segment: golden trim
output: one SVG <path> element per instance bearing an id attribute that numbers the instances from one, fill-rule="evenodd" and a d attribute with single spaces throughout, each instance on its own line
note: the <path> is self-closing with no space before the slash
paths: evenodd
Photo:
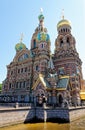
<path id="1" fill-rule="evenodd" d="M 68 78 L 69 80 L 69 76 L 60 76 L 59 79 L 61 79 Z"/>
<path id="2" fill-rule="evenodd" d="M 39 74 L 39 76 L 36 82 L 36 84 L 35 82 L 32 88 L 33 89 L 37 87 L 35 86 L 37 86 L 39 82 L 41 82 L 45 88 L 46 89 L 51 90 L 51 88 L 48 88 L 45 83 L 43 79 L 45 77 L 41 74 Z"/>

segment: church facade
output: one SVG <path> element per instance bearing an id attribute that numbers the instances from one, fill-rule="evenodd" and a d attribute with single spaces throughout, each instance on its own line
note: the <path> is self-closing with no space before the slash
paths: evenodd
<path id="1" fill-rule="evenodd" d="M 71 26 L 70 22 L 62 17 L 62 20 L 59 21 L 57 25 L 58 36 L 56 37 L 55 44 L 55 49 L 54 54 L 51 54 L 51 46 L 50 37 L 44 25 L 44 17 L 42 13 L 38 16 L 39 21 L 39 25 L 36 28 L 32 36 L 31 42 L 31 46 L 30 50 L 28 49 L 21 39 L 20 43 L 17 43 L 15 47 L 16 51 L 16 54 L 12 62 L 8 65 L 7 66 L 7 76 L 5 80 L 3 82 L 3 86 L 1 95 L 1 99 L 5 102 L 27 102 L 32 103 L 36 105 L 42 105 L 44 102 L 49 105 L 61 106 L 66 104 L 71 105 L 80 105 L 81 103 L 81 99 L 80 92 L 82 89 L 82 83 L 83 79 L 82 72 L 82 63 L 78 53 L 76 49 L 76 41 L 74 37 L 71 32 Z"/>

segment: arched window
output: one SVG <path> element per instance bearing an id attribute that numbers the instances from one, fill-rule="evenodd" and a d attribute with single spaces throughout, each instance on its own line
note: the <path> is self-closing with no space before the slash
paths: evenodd
<path id="1" fill-rule="evenodd" d="M 38 65 L 36 65 L 36 71 L 40 70 L 39 69 Z"/>
<path id="2" fill-rule="evenodd" d="M 33 43 L 33 48 L 36 48 L 36 40 L 34 38 Z"/>
<path id="3" fill-rule="evenodd" d="M 44 47 L 43 43 L 42 45 L 41 45 L 43 49 Z"/>
<path id="4" fill-rule="evenodd" d="M 65 32 L 65 29 L 63 29 L 63 32 Z"/>
<path id="5" fill-rule="evenodd" d="M 70 41 L 68 36 L 67 38 L 67 42 L 70 46 Z"/>
<path id="6" fill-rule="evenodd" d="M 61 32 L 62 34 L 62 30 L 61 28 Z"/>
<path id="7" fill-rule="evenodd" d="M 60 39 L 60 48 L 63 44 L 63 39 Z"/>

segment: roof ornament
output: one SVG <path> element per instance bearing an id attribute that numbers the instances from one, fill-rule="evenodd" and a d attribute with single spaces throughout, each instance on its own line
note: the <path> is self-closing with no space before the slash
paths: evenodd
<path id="1" fill-rule="evenodd" d="M 20 35 L 20 43 L 22 43 L 24 36 L 24 34 L 22 32 Z"/>
<path id="2" fill-rule="evenodd" d="M 40 9 L 40 13 L 42 14 L 43 13 L 43 9 L 41 7 Z"/>
<path id="3" fill-rule="evenodd" d="M 52 58 L 52 54 L 50 54 L 50 59 L 48 63 L 48 68 L 53 70 L 54 68 L 54 66 Z"/>
<path id="4" fill-rule="evenodd" d="M 62 9 L 62 16 L 61 16 L 64 21 L 64 9 Z"/>

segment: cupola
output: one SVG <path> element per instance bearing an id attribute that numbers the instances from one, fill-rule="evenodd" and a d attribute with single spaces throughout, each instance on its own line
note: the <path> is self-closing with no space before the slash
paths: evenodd
<path id="1" fill-rule="evenodd" d="M 23 34 L 21 34 L 20 42 L 15 45 L 15 49 L 17 53 L 18 52 L 24 49 L 26 49 L 26 45 L 22 42 L 23 38 Z"/>

